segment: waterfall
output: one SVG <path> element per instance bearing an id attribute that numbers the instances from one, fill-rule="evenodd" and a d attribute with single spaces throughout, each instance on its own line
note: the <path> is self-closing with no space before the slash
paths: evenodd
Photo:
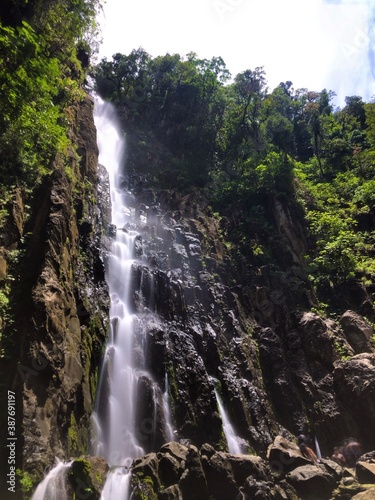
<path id="1" fill-rule="evenodd" d="M 63 462 L 56 458 L 56 466 L 52 469 L 50 471 L 37 487 L 31 499 L 32 500 L 69 500 L 66 489 L 66 473 L 72 462 Z"/>
<path id="2" fill-rule="evenodd" d="M 233 454 L 241 454 L 242 452 L 238 437 L 235 433 L 234 429 L 229 419 L 229 417 L 225 409 L 217 390 L 214 390 L 219 410 L 222 421 L 224 433 L 227 441 L 229 452 Z"/>
<path id="3" fill-rule="evenodd" d="M 122 230 L 130 218 L 124 208 L 124 196 L 120 188 L 120 180 L 117 170 L 121 164 L 123 153 L 123 143 L 116 124 L 114 110 L 110 105 L 98 100 L 95 107 L 95 121 L 98 132 L 99 160 L 107 169 L 109 175 L 111 190 L 112 222 L 118 229 L 108 259 L 106 278 L 109 288 L 111 302 L 110 309 L 110 334 L 105 350 L 93 421 L 95 436 L 94 452 L 105 457 L 110 466 L 124 466 L 128 458 L 140 457 L 144 452 L 136 437 L 134 400 L 137 387 L 137 374 L 134 369 L 133 350 L 134 319 L 129 306 L 129 285 L 134 257 L 134 241 L 137 234 L 134 230 Z"/>
<path id="4" fill-rule="evenodd" d="M 149 452 L 156 442 L 156 432 L 171 427 L 169 406 L 162 393 L 159 385 L 148 371 L 145 362 L 147 355 L 147 324 L 153 316 L 154 290 L 153 277 L 147 265 L 147 259 L 140 255 L 141 228 L 147 221 L 147 215 L 136 212 L 133 195 L 122 187 L 121 169 L 124 150 L 124 143 L 119 132 L 114 108 L 97 97 L 95 104 L 95 121 L 98 137 L 99 161 L 108 171 L 111 191 L 112 223 L 116 230 L 106 268 L 106 275 L 110 296 L 110 334 L 105 348 L 92 423 L 93 432 L 92 443 L 93 454 L 104 456 L 111 467 L 102 495 L 102 500 L 113 498 L 121 498 L 125 500 L 129 495 L 130 474 L 128 470 L 132 460 Z M 138 290 L 134 289 L 135 275 L 140 276 Z M 170 437 L 166 431 L 160 431 L 166 439 Z M 164 418 L 162 425 L 158 427 L 157 423 Z"/>
<path id="5" fill-rule="evenodd" d="M 131 476 L 127 471 L 122 468 L 113 468 L 109 473 L 105 485 L 101 494 L 101 500 L 113 500 L 117 498 L 125 500 L 129 498 L 130 488 L 130 482 Z"/>
<path id="6" fill-rule="evenodd" d="M 318 459 L 320 460 L 322 458 L 319 442 L 317 437 L 316 435 L 314 436 L 315 446 L 316 454 Z"/>
<path id="7" fill-rule="evenodd" d="M 172 423 L 170 411 L 169 400 L 169 389 L 168 374 L 166 371 L 165 378 L 165 387 L 163 395 L 163 407 L 165 422 L 165 432 L 167 439 L 167 441 L 174 441 L 175 439 Z"/>

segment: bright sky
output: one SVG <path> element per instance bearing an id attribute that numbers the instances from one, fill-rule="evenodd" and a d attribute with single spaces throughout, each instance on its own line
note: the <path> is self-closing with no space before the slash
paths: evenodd
<path id="1" fill-rule="evenodd" d="M 343 106 L 345 95 L 360 95 L 368 101 L 375 93 L 375 0 L 157 0 L 107 0 L 104 9 L 105 18 L 101 21 L 103 42 L 98 56 L 110 58 L 117 52 L 127 54 L 141 46 L 152 56 L 176 53 L 184 55 L 192 51 L 202 58 L 222 57 L 233 76 L 242 71 L 264 65 L 270 90 L 283 81 L 292 80 L 294 87 L 320 91 L 324 88 L 337 92 L 337 103 Z"/>

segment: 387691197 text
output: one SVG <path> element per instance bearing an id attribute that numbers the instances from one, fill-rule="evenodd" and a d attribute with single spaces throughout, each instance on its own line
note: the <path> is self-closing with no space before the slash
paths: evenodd
<path id="1" fill-rule="evenodd" d="M 9 467 L 7 473 L 7 481 L 8 491 L 15 493 L 16 491 L 16 444 L 17 440 L 16 433 L 16 397 L 13 391 L 8 390 L 8 426 L 7 424 L 8 430 L 7 444 L 8 454 L 8 458 L 7 462 Z"/>

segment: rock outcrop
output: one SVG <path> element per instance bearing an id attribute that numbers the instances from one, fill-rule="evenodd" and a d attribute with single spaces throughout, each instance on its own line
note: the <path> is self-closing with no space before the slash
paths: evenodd
<path id="1" fill-rule="evenodd" d="M 282 431 L 297 434 L 309 426 L 309 432 L 318 436 L 323 454 L 330 456 L 335 444 L 353 434 L 370 448 L 375 446 L 369 415 L 374 415 L 371 399 L 373 346 L 370 341 L 371 327 L 356 313 L 346 312 L 339 323 L 300 307 L 313 295 L 303 270 L 294 263 L 281 274 L 263 268 L 246 287 L 239 281 L 233 284 L 231 273 L 233 262 L 225 240 L 223 222 L 208 213 L 206 205 L 198 193 L 184 197 L 172 192 L 158 193 L 152 190 L 142 190 L 133 200 L 135 213 L 142 215 L 144 222 L 138 226 L 141 257 L 148 265 L 134 266 L 133 308 L 140 314 L 143 309 L 155 311 L 160 319 L 147 327 L 148 356 L 147 365 L 154 378 L 162 385 L 166 372 L 169 376 L 173 416 L 177 437 L 188 439 L 198 448 L 207 442 L 226 451 L 221 438 L 222 429 L 213 388 L 218 381 L 224 402 L 237 433 L 243 440 L 244 450 L 252 449 L 264 457 L 269 443 Z M 361 339 L 368 352 L 359 354 L 353 337 Z M 289 236 L 297 239 L 298 229 L 290 229 Z M 153 281 L 154 299 L 150 298 L 150 281 Z"/>
<path id="2" fill-rule="evenodd" d="M 93 102 L 88 96 L 79 106 L 68 111 L 71 127 L 71 139 L 77 150 L 72 152 L 68 165 L 57 157 L 51 168 L 51 174 L 46 175 L 26 210 L 21 192 L 15 194 L 11 218 L 2 241 L 1 255 L 17 253 L 18 261 L 11 264 L 14 279 L 11 292 L 11 319 L 4 333 L 2 368 L 4 387 L 16 393 L 17 437 L 17 467 L 35 480 L 41 478 L 45 469 L 53 463 L 56 456 L 62 459 L 87 453 L 89 421 L 93 406 L 102 348 L 107 332 L 109 302 L 104 270 L 105 251 L 103 237 L 107 221 L 106 196 L 100 197 L 106 183 L 105 174 L 98 171 L 96 133 L 93 121 Z M 8 272 L 3 258 L 1 268 L 4 275 Z"/>
<path id="3" fill-rule="evenodd" d="M 348 499 L 361 492 L 370 494 L 372 488 L 367 484 L 360 484 L 360 480 L 355 477 L 354 470 L 344 469 L 331 460 L 322 460 L 315 464 L 305 458 L 294 443 L 282 437 L 278 436 L 269 448 L 267 459 L 252 455 L 233 455 L 229 453 L 217 451 L 209 444 L 205 444 L 198 448 L 193 445 L 184 445 L 172 442 L 164 445 L 157 453 L 151 453 L 133 462 L 131 490 L 134 499 L 150 498 L 175 500 L 180 499 L 220 500 L 235 499 L 313 500 Z M 358 462 L 357 469 L 365 466 L 365 462 Z M 366 463 L 367 471 L 373 464 Z M 366 479 L 372 479 L 366 474 Z M 368 483 L 374 483 L 374 478 Z"/>

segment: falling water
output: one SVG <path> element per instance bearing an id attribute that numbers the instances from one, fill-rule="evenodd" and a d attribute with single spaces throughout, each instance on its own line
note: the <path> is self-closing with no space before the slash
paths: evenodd
<path id="1" fill-rule="evenodd" d="M 118 172 L 122 160 L 124 145 L 120 136 L 113 108 L 99 99 L 95 103 L 95 122 L 98 134 L 99 160 L 108 170 L 111 192 L 112 223 L 118 228 L 115 239 L 112 244 L 112 251 L 108 260 L 106 276 L 111 300 L 110 313 L 111 325 L 109 338 L 106 346 L 93 419 L 94 434 L 93 447 L 96 454 L 104 456 L 111 467 L 122 466 L 121 468 L 114 468 L 108 476 L 102 495 L 102 500 L 113 498 L 127 498 L 129 494 L 129 475 L 126 467 L 131 459 L 141 456 L 144 452 L 137 439 L 135 429 L 135 420 L 134 395 L 136 391 L 137 377 L 133 365 L 133 323 L 134 319 L 129 307 L 129 285 L 131 269 L 134 262 L 134 241 L 137 234 L 134 230 L 121 230 L 129 220 L 132 211 L 126 210 L 125 196 L 120 188 L 120 179 Z"/>
<path id="2" fill-rule="evenodd" d="M 119 468 L 114 468 L 110 471 L 106 482 L 101 495 L 101 500 L 113 500 L 118 498 L 125 500 L 129 497 L 130 481 L 131 477 L 127 470 L 121 467 L 117 467 Z"/>
<path id="3" fill-rule="evenodd" d="M 317 458 L 320 460 L 322 458 L 319 442 L 316 435 L 315 435 L 314 439 L 315 443 L 315 447 Z"/>
<path id="4" fill-rule="evenodd" d="M 163 395 L 163 408 L 165 420 L 165 432 L 167 439 L 167 441 L 173 441 L 175 440 L 175 436 L 173 430 L 172 421 L 170 412 L 169 399 L 169 389 L 168 374 L 166 371 L 165 378 L 165 389 Z"/>
<path id="5" fill-rule="evenodd" d="M 41 482 L 36 489 L 31 499 L 32 500 L 69 500 L 67 495 L 66 484 L 66 474 L 72 462 L 67 463 L 56 459 L 56 465 L 46 476 Z"/>
<path id="6" fill-rule="evenodd" d="M 144 319 L 153 307 L 153 278 L 148 269 L 146 260 L 139 256 L 139 229 L 147 220 L 145 214 L 137 214 L 132 205 L 133 195 L 122 188 L 121 167 L 124 144 L 119 132 L 113 107 L 98 98 L 95 103 L 95 122 L 98 135 L 99 161 L 108 171 L 111 191 L 112 223 L 117 229 L 107 264 L 106 275 L 110 296 L 110 320 L 111 328 L 104 355 L 93 417 L 93 429 L 92 450 L 95 454 L 104 456 L 111 467 L 101 498 L 105 500 L 121 498 L 125 500 L 129 497 L 130 474 L 128 470 L 133 459 L 144 455 L 147 450 L 143 447 L 148 438 L 151 447 L 155 442 L 155 435 L 158 407 L 163 405 L 164 427 L 169 429 L 170 417 L 168 403 L 161 402 L 161 391 L 159 385 L 154 381 L 145 364 L 147 349 L 146 335 L 147 331 L 147 323 Z M 137 422 L 137 401 L 142 400 L 145 385 L 151 388 L 153 402 L 151 406 L 149 418 L 144 418 L 144 422 Z M 144 289 L 145 272 L 149 278 L 150 285 L 145 298 L 139 289 L 136 294 L 132 288 L 132 277 L 135 269 L 142 269 L 140 287 Z M 135 294 L 138 297 L 136 306 L 134 301 Z M 164 432 L 166 438 L 168 433 Z"/>
<path id="7" fill-rule="evenodd" d="M 223 405 L 218 393 L 216 389 L 214 390 L 220 414 L 222 421 L 224 433 L 227 441 L 229 452 L 233 454 L 241 454 L 242 452 L 239 442 L 239 438 L 235 435 L 234 429 L 229 419 L 229 417 Z"/>

